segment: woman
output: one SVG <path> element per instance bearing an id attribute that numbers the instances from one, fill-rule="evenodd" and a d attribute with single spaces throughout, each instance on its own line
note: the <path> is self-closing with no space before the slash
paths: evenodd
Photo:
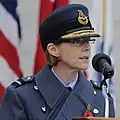
<path id="1" fill-rule="evenodd" d="M 53 13 L 44 20 L 40 27 L 40 37 L 42 46 L 46 54 L 47 59 L 48 63 L 37 75 L 33 76 L 29 76 L 18 80 L 12 83 L 6 90 L 3 100 L 1 104 L 0 113 L 0 120 L 60 120 L 70 120 L 74 117 L 91 116 L 104 117 L 105 113 L 104 106 L 105 108 L 105 100 L 102 93 L 100 87 L 92 82 L 88 81 L 82 72 L 83 70 L 87 70 L 88 66 L 91 48 L 90 43 L 95 43 L 95 37 L 100 37 L 100 35 L 95 32 L 93 28 L 89 19 L 88 8 L 81 4 L 71 4 L 66 6 L 56 9 Z M 114 111 L 113 100 L 109 94 L 109 117 L 115 117 Z"/>

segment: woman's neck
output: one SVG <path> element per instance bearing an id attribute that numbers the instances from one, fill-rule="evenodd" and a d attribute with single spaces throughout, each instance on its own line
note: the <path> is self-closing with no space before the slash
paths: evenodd
<path id="1" fill-rule="evenodd" d="M 64 64 L 58 63 L 57 65 L 53 67 L 54 70 L 58 77 L 65 83 L 70 83 L 76 79 L 78 72 L 77 70 L 71 68 Z"/>

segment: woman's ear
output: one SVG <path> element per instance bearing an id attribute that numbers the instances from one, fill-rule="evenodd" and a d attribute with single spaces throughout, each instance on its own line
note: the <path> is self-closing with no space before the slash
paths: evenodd
<path id="1" fill-rule="evenodd" d="M 59 57 L 59 51 L 57 46 L 52 43 L 50 43 L 47 45 L 47 49 L 50 54 L 55 57 Z"/>

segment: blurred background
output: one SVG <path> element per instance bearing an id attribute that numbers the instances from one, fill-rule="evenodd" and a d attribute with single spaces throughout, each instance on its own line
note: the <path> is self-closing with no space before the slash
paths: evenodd
<path id="1" fill-rule="evenodd" d="M 97 32 L 101 33 L 101 37 L 92 47 L 91 58 L 96 54 L 100 52 L 104 52 L 106 54 L 110 56 L 115 71 L 115 75 L 110 79 L 108 80 L 109 88 L 109 92 L 111 93 L 115 100 L 116 117 L 120 117 L 120 92 L 119 94 L 120 76 L 119 72 L 120 70 L 120 56 L 119 58 L 120 52 L 120 39 L 119 41 L 120 35 L 120 16 L 119 12 L 120 12 L 119 8 L 120 2 L 119 0 L 63 0 L 0 0 L 0 101 L 4 93 L 6 87 L 13 81 L 21 77 L 30 75 L 35 74 L 45 65 L 46 61 L 40 42 L 38 31 L 39 30 L 39 26 L 45 18 L 47 16 L 56 8 L 66 4 L 80 3 L 84 4 L 88 7 L 91 21 Z M 88 79 L 96 80 L 100 83 L 102 79 L 102 75 L 94 71 L 91 65 L 91 59 L 90 64 L 88 71 L 84 71 Z M 54 20 L 53 23 L 54 25 Z"/>

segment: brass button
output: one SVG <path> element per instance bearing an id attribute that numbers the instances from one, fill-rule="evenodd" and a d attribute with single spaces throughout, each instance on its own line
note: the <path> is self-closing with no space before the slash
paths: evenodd
<path id="1" fill-rule="evenodd" d="M 42 112 L 46 112 L 46 107 L 44 106 L 41 108 Z"/>
<path id="2" fill-rule="evenodd" d="M 38 86 L 34 85 L 34 89 L 37 90 L 38 90 Z"/>
<path id="3" fill-rule="evenodd" d="M 96 95 L 96 91 L 94 91 L 94 95 Z"/>

